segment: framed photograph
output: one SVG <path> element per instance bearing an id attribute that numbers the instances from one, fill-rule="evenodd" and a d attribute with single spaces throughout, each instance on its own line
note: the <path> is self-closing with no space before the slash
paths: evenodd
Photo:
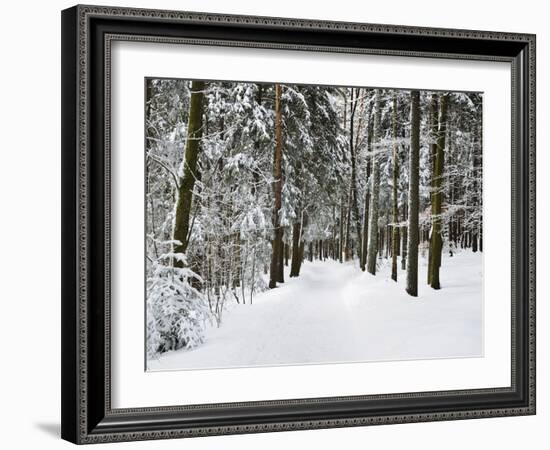
<path id="1" fill-rule="evenodd" d="M 76 444 L 535 414 L 535 35 L 75 5 L 62 14 L 62 437 Z"/>

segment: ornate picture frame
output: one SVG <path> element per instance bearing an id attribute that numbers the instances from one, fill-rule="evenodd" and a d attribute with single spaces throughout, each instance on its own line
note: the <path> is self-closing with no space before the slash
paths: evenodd
<path id="1" fill-rule="evenodd" d="M 78 444 L 353 426 L 479 418 L 535 414 L 535 40 L 535 35 L 509 33 L 258 17 L 78 5 L 62 12 L 62 438 Z M 111 354 L 110 185 L 111 181 L 110 154 L 111 44 L 116 41 L 154 42 L 160 45 L 181 43 L 219 46 L 429 58 L 508 62 L 511 66 L 512 205 L 511 362 L 511 386 L 475 389 L 349 396 L 336 395 L 327 397 L 244 402 L 142 407 L 121 409 L 113 408 L 111 400 Z"/>

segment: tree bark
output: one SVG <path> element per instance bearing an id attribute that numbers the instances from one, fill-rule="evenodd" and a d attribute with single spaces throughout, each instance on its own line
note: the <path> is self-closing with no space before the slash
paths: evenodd
<path id="1" fill-rule="evenodd" d="M 443 244 L 442 239 L 442 206 L 443 196 L 442 181 L 444 170 L 444 155 L 447 121 L 448 93 L 441 96 L 440 109 L 439 126 L 437 138 L 437 151 L 434 176 L 433 184 L 434 188 L 432 195 L 434 199 L 432 203 L 432 235 L 430 245 L 432 256 L 431 273 L 430 284 L 433 289 L 440 289 L 440 279 L 439 275 L 441 263 L 442 249 Z"/>
<path id="2" fill-rule="evenodd" d="M 399 221 L 398 212 L 398 191 L 397 187 L 399 174 L 398 159 L 397 130 L 397 95 L 394 93 L 393 100 L 392 122 L 393 148 L 393 180 L 393 198 L 392 211 L 393 215 L 392 220 L 393 220 L 392 231 L 392 273 L 391 278 L 395 281 L 397 281 L 397 260 L 399 245 L 399 228 L 397 225 Z"/>
<path id="3" fill-rule="evenodd" d="M 407 241 L 408 229 L 407 225 L 405 225 L 402 230 L 402 239 L 401 264 L 401 268 L 402 270 L 406 270 L 407 251 L 407 245 L 408 245 Z M 405 203 L 403 206 L 403 221 L 406 222 L 407 220 L 407 206 Z"/>
<path id="4" fill-rule="evenodd" d="M 173 253 L 185 254 L 189 243 L 189 226 L 191 209 L 193 197 L 193 190 L 197 175 L 196 168 L 200 147 L 200 142 L 202 135 L 202 123 L 204 91 L 206 85 L 204 81 L 192 81 L 186 144 L 184 160 L 183 173 L 179 181 L 179 185 L 174 224 L 173 235 L 173 240 L 180 242 L 173 245 Z M 174 267 L 183 267 L 183 261 L 174 258 L 173 263 Z"/>
<path id="5" fill-rule="evenodd" d="M 289 246 L 287 242 L 285 242 L 284 245 L 284 265 L 287 266 L 288 266 L 289 256 Z"/>
<path id="6" fill-rule="evenodd" d="M 274 178 L 273 185 L 274 202 L 273 217 L 273 227 L 272 254 L 270 272 L 269 288 L 275 288 L 278 280 L 280 280 L 280 253 L 282 249 L 283 230 L 280 224 L 280 212 L 282 205 L 282 122 L 281 99 L 281 84 L 275 84 L 275 145 L 273 174 Z"/>
<path id="7" fill-rule="evenodd" d="M 368 181 L 371 176 L 371 157 L 370 157 L 372 149 L 373 121 L 374 118 L 372 112 L 373 112 L 372 108 L 369 108 L 370 111 L 369 116 L 369 121 L 367 129 L 367 155 L 366 178 L 367 184 L 365 190 L 364 206 L 363 225 L 363 232 L 362 247 L 360 250 L 360 269 L 365 272 L 366 266 L 368 243 L 369 219 L 370 193 L 370 189 Z"/>
<path id="8" fill-rule="evenodd" d="M 351 258 L 351 236 L 350 232 L 351 220 L 351 215 L 352 193 L 352 188 L 350 183 L 350 187 L 348 195 L 348 203 L 346 211 L 345 239 L 344 252 L 344 257 L 345 261 L 349 261 Z"/>
<path id="9" fill-rule="evenodd" d="M 290 277 L 295 277 L 299 276 L 302 260 L 303 246 L 303 242 L 301 242 L 302 222 L 296 222 L 293 224 L 292 245 L 291 268 L 290 273 Z"/>
<path id="10" fill-rule="evenodd" d="M 379 179 L 379 159 L 378 155 L 379 149 L 379 139 L 381 123 L 381 95 L 380 90 L 376 90 L 375 113 L 373 128 L 374 135 L 373 138 L 375 148 L 372 152 L 372 170 L 370 190 L 371 194 L 370 207 L 368 248 L 367 259 L 367 271 L 374 275 L 376 272 L 376 267 L 378 243 L 378 227 Z"/>
<path id="11" fill-rule="evenodd" d="M 285 251 L 284 236 L 284 229 L 285 228 L 281 227 L 281 236 L 279 244 L 279 249 L 278 256 L 279 258 L 277 266 L 277 277 L 276 281 L 280 283 L 284 283 L 284 255 Z"/>
<path id="12" fill-rule="evenodd" d="M 420 120 L 419 91 L 411 91 L 411 140 L 409 160 L 409 195 L 408 228 L 407 269 L 406 291 L 410 295 L 416 297 L 418 294 L 418 252 L 419 230 L 419 166 L 420 134 Z"/>
<path id="13" fill-rule="evenodd" d="M 344 212 L 343 199 L 340 206 L 340 213 L 339 230 L 338 255 L 338 259 L 341 264 L 343 262 L 344 240 L 343 236 L 344 234 L 344 219 L 345 215 Z"/>
<path id="14" fill-rule="evenodd" d="M 432 213 L 434 209 L 435 195 L 434 197 L 435 188 L 434 179 L 435 181 L 436 162 L 437 154 L 438 122 L 438 99 L 437 94 L 432 94 L 429 109 L 430 135 L 432 142 L 429 147 L 430 151 L 430 202 Z M 431 244 L 431 241 L 433 233 L 433 228 L 429 238 L 430 242 L 428 258 L 427 283 L 431 285 L 433 272 L 433 252 Z M 432 229 L 434 219 L 432 215 Z"/>
<path id="15" fill-rule="evenodd" d="M 351 168 L 351 209 L 357 237 L 357 248 L 362 249 L 362 243 L 361 224 L 360 220 L 357 193 L 356 158 L 356 151 L 354 139 L 355 116 L 356 114 L 358 103 L 358 98 L 360 93 L 360 89 L 351 88 L 351 107 L 349 124 L 350 126 L 350 137 L 349 141 Z"/>

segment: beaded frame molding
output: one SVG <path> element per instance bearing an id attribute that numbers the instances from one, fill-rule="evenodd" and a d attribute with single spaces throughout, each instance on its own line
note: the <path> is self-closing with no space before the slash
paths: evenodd
<path id="1" fill-rule="evenodd" d="M 62 438 L 78 444 L 198 436 L 477 418 L 535 414 L 535 35 L 524 34 L 230 15 L 78 5 L 62 12 Z M 511 386 L 499 388 L 376 395 L 125 409 L 111 408 L 110 297 L 110 87 L 111 43 L 117 40 L 299 50 L 510 62 L 512 75 L 512 212 L 512 298 Z"/>

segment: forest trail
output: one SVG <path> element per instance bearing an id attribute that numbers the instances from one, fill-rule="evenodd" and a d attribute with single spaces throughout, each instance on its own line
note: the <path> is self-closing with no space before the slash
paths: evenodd
<path id="1" fill-rule="evenodd" d="M 252 304 L 232 305 L 225 314 L 221 327 L 208 329 L 206 344 L 194 349 L 168 352 L 148 362 L 148 370 L 194 369 L 341 362 L 348 362 L 482 356 L 482 254 L 466 251 L 452 257 L 444 256 L 442 265 L 445 269 L 441 290 L 435 291 L 426 285 L 426 260 L 419 258 L 419 298 L 410 297 L 405 291 L 405 271 L 399 270 L 398 284 L 390 279 L 391 267 L 386 260 L 380 260 L 379 272 L 374 276 L 360 271 L 356 261 L 343 264 L 330 260 L 304 263 L 299 278 L 290 278 L 285 266 L 285 283 L 255 296 Z"/>

